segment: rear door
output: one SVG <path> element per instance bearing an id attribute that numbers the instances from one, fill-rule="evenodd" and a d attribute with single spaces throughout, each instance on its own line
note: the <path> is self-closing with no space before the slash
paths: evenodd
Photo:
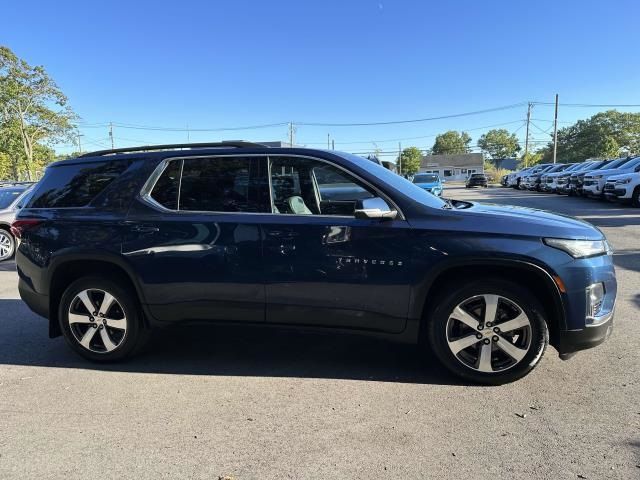
<path id="1" fill-rule="evenodd" d="M 151 313 L 160 321 L 189 320 L 220 320 L 242 322 L 263 322 L 265 303 L 260 222 L 268 205 L 268 190 L 260 156 L 237 156 L 188 157 L 168 160 L 162 165 L 159 177 L 146 186 L 143 196 L 136 201 L 127 218 L 128 233 L 123 246 L 123 252 L 138 273 Z"/>
<path id="2" fill-rule="evenodd" d="M 292 156 L 277 156 L 269 159 L 273 214 L 266 217 L 264 223 L 264 255 L 265 269 L 268 273 L 266 288 L 266 320 L 270 323 L 315 325 L 395 332 L 404 330 L 408 311 L 409 293 L 408 279 L 410 228 L 405 220 L 355 219 L 354 212 L 358 200 L 378 196 L 374 190 L 341 168 L 323 160 Z"/>

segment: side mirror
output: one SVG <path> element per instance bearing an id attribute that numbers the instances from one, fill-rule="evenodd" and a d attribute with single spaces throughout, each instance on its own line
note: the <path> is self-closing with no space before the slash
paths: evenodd
<path id="1" fill-rule="evenodd" d="M 354 212 L 355 217 L 361 219 L 395 219 L 397 216 L 397 210 L 391 210 L 387 203 L 382 198 L 376 197 L 364 199 L 356 201 L 356 208 Z"/>
<path id="2" fill-rule="evenodd" d="M 635 172 L 640 172 L 640 165 L 639 165 L 635 168 Z"/>

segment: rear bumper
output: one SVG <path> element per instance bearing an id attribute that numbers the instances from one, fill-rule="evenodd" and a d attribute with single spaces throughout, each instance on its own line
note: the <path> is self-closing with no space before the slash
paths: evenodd
<path id="1" fill-rule="evenodd" d="M 34 291 L 27 283 L 24 279 L 20 278 L 18 285 L 19 294 L 22 299 L 33 312 L 45 318 L 49 318 L 49 296 L 40 294 Z"/>

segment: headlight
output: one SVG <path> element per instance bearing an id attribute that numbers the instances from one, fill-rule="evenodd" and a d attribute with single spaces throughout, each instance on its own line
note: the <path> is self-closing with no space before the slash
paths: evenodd
<path id="1" fill-rule="evenodd" d="M 564 251 L 575 258 L 583 258 L 606 254 L 611 254 L 612 250 L 607 241 L 603 239 L 595 241 L 589 240 L 577 240 L 550 238 L 543 239 L 545 244 L 551 247 L 559 249 Z"/>
<path id="2" fill-rule="evenodd" d="M 629 177 L 627 178 L 619 179 L 614 182 L 617 184 L 627 184 L 631 182 L 632 180 L 633 179 Z"/>

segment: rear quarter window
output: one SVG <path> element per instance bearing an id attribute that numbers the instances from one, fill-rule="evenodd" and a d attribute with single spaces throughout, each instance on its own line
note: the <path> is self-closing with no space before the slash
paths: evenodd
<path id="1" fill-rule="evenodd" d="M 66 165 L 62 164 L 48 169 L 44 177 L 41 181 L 28 206 L 30 208 L 58 208 L 81 207 L 86 206 L 102 192 L 133 163 L 129 160 L 115 160 L 97 163 L 74 164 Z"/>

